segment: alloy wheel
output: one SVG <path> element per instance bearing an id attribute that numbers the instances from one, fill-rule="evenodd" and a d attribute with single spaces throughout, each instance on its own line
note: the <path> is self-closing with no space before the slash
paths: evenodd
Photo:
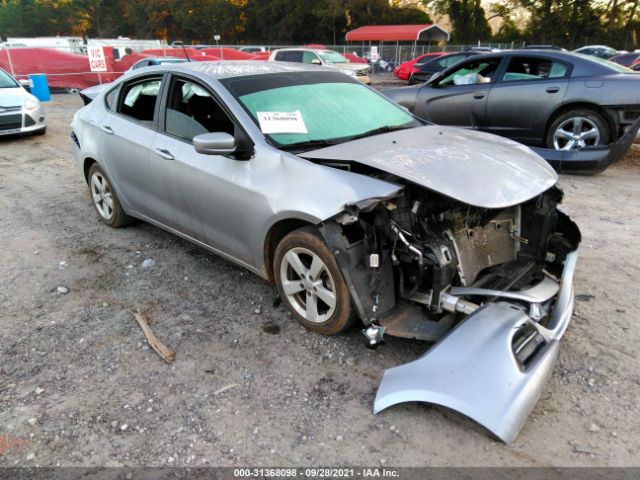
<path id="1" fill-rule="evenodd" d="M 106 220 L 110 220 L 114 214 L 114 204 L 110 186 L 107 180 L 100 172 L 95 172 L 91 178 L 91 192 L 94 204 L 99 214 Z"/>
<path id="2" fill-rule="evenodd" d="M 599 128 L 591 119 L 580 116 L 576 116 L 568 119 L 561 123 L 556 129 L 553 135 L 553 145 L 556 150 L 569 150 L 580 149 L 589 146 L 596 146 L 600 144 L 601 133 Z"/>
<path id="3" fill-rule="evenodd" d="M 280 267 L 280 273 L 282 288 L 288 301 L 294 310 L 306 320 L 313 323 L 323 323 L 330 319 L 335 311 L 337 303 L 335 284 L 328 268 L 318 255 L 303 247 L 296 247 L 289 249 L 282 259 Z"/>

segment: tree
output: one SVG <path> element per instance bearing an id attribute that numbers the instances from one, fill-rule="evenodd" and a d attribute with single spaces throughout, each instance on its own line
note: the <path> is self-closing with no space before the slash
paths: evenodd
<path id="1" fill-rule="evenodd" d="M 486 41 L 491 39 L 491 29 L 487 20 L 485 11 L 480 0 L 426 0 L 425 4 L 433 8 L 435 12 L 448 15 L 450 19 L 453 29 L 452 41 L 464 44 L 470 44 L 484 40 Z"/>

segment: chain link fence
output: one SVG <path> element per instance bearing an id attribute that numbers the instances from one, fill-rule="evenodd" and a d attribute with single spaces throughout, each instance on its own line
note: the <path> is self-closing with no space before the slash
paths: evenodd
<path id="1" fill-rule="evenodd" d="M 0 66 L 19 80 L 27 80 L 31 74 L 45 74 L 52 93 L 75 93 L 85 88 L 99 84 L 112 82 L 146 56 L 171 56 L 184 58 L 185 54 L 182 46 L 169 46 L 152 42 L 122 40 L 116 45 L 111 45 L 107 42 L 99 43 L 105 47 L 108 72 L 92 72 L 90 68 L 86 48 L 76 52 L 57 46 L 18 47 L 0 48 Z M 447 45 L 409 44 L 372 42 L 368 43 L 312 46 L 327 48 L 348 56 L 351 61 L 360 61 L 371 66 L 372 80 L 378 74 L 391 71 L 399 64 L 423 54 L 437 51 L 452 52 L 479 47 L 501 49 L 518 48 L 524 45 L 503 44 Z M 194 60 L 203 60 L 224 59 L 225 53 L 233 53 L 229 49 L 233 49 L 236 53 L 247 45 L 186 45 L 187 54 Z M 270 51 L 280 48 L 290 48 L 296 45 L 265 45 L 257 47 L 266 51 Z M 371 63 L 372 47 L 376 47 L 378 61 Z M 257 58 L 266 59 L 267 53 L 250 52 L 246 55 L 257 55 Z M 89 45 L 95 44 L 91 40 Z"/>

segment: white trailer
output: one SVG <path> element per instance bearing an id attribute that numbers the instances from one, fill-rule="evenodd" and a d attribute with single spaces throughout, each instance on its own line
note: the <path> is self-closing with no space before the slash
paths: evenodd
<path id="1" fill-rule="evenodd" d="M 70 37 L 56 36 L 54 37 L 35 37 L 31 38 L 23 37 L 9 37 L 5 43 L 6 48 L 32 47 L 53 48 L 67 52 L 81 54 L 86 52 L 86 50 L 82 37 Z"/>

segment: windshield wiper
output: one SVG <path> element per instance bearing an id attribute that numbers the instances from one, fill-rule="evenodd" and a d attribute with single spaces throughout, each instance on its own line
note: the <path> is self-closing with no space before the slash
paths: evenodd
<path id="1" fill-rule="evenodd" d="M 332 146 L 340 142 L 329 140 L 315 139 L 317 140 L 309 140 L 290 144 L 277 147 L 283 150 L 303 150 L 306 148 L 318 148 Z"/>

